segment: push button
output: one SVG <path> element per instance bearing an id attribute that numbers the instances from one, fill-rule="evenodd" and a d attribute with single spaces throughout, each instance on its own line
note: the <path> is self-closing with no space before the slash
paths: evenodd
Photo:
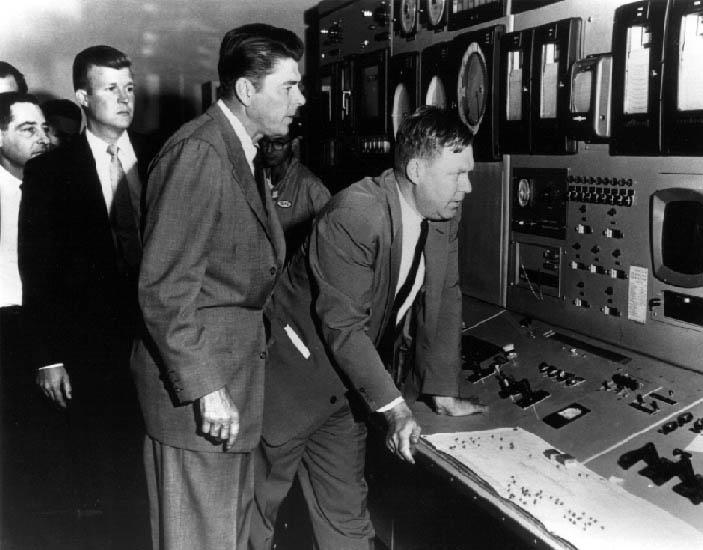
<path id="1" fill-rule="evenodd" d="M 336 403 L 338 399 L 336 395 L 335 397 L 334 395 L 330 397 L 330 404 L 334 404 Z"/>

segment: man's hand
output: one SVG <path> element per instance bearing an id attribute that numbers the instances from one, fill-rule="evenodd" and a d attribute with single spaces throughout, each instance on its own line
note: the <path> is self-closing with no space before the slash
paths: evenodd
<path id="1" fill-rule="evenodd" d="M 36 376 L 36 383 L 44 394 L 56 404 L 62 408 L 66 408 L 67 403 L 72 397 L 72 388 L 69 375 L 64 366 L 54 366 L 54 367 L 39 369 Z"/>
<path id="2" fill-rule="evenodd" d="M 488 407 L 480 403 L 477 398 L 464 398 L 444 396 L 432 395 L 432 401 L 436 413 L 441 415 L 458 416 L 462 416 L 486 413 L 488 412 Z"/>
<path id="3" fill-rule="evenodd" d="M 232 447 L 237 437 L 239 430 L 239 414 L 236 406 L 225 388 L 222 388 L 204 396 L 199 399 L 201 430 L 204 435 L 225 442 L 225 451 Z"/>
<path id="4" fill-rule="evenodd" d="M 391 409 L 383 413 L 388 423 L 388 429 L 386 439 L 386 444 L 389 450 L 400 458 L 414 464 L 413 454 L 420 435 L 421 429 L 407 405 L 403 400 Z"/>

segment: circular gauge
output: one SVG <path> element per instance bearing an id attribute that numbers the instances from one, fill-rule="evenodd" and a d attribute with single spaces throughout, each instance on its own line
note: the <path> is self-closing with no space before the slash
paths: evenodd
<path id="1" fill-rule="evenodd" d="M 417 0 L 401 0 L 400 7 L 400 21 L 402 32 L 405 34 L 411 34 L 415 32 L 417 16 Z"/>
<path id="2" fill-rule="evenodd" d="M 391 115 L 393 127 L 393 135 L 396 135 L 401 123 L 410 113 L 412 108 L 411 106 L 410 95 L 407 88 L 404 83 L 399 83 L 396 88 L 394 93 L 392 115 Z"/>
<path id="3" fill-rule="evenodd" d="M 443 109 L 447 108 L 447 97 L 444 85 L 439 76 L 434 75 L 427 89 L 425 104 L 436 106 Z"/>
<path id="4" fill-rule="evenodd" d="M 478 44 L 473 42 L 467 49 L 463 57 L 458 79 L 457 94 L 458 98 L 459 112 L 462 121 L 476 134 L 486 109 L 489 80 L 485 58 Z"/>
<path id="5" fill-rule="evenodd" d="M 529 181 L 525 178 L 521 178 L 518 183 L 518 203 L 520 207 L 525 207 L 529 205 L 531 201 L 532 197 L 532 188 Z"/>
<path id="6" fill-rule="evenodd" d="M 439 25 L 443 17 L 445 12 L 446 2 L 445 0 L 426 0 L 426 12 L 427 12 L 430 25 L 434 27 Z"/>

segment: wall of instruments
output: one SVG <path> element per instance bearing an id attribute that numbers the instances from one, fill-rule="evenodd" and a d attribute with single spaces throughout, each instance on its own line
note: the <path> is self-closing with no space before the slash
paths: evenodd
<path id="1" fill-rule="evenodd" d="M 393 135 L 403 117 L 421 104 L 435 104 L 458 110 L 463 121 L 476 132 L 473 191 L 464 204 L 462 238 L 462 286 L 466 294 L 657 358 L 700 371 L 698 344 L 703 334 L 703 138 L 703 72 L 699 60 L 703 50 L 703 4 L 700 0 L 592 1 L 371 0 L 343 1 L 325 0 L 318 6 L 319 44 L 316 90 L 319 118 L 315 167 L 334 190 L 391 165 Z"/>
<path id="2" fill-rule="evenodd" d="M 683 454 L 667 433 L 694 436 L 703 430 L 700 350 L 703 337 L 703 65 L 703 0 L 558 0 L 554 1 L 488 0 L 325 0 L 318 5 L 319 47 L 315 93 L 320 132 L 310 132 L 317 144 L 314 167 L 334 190 L 392 165 L 393 136 L 404 116 L 422 104 L 434 104 L 455 110 L 475 133 L 473 190 L 463 205 L 461 244 L 462 291 L 472 302 L 507 311 L 507 316 L 466 333 L 467 384 L 482 384 L 483 393 L 496 393 L 493 420 L 530 429 L 558 446 L 579 459 L 590 457 L 599 474 L 639 478 L 628 473 L 631 463 L 645 462 L 652 474 L 640 486 L 641 495 L 677 476 L 683 485 L 656 504 L 667 510 L 685 510 L 685 519 L 698 528 L 703 495 L 702 454 Z M 595 414 L 558 432 L 529 422 L 538 415 L 514 413 L 505 396 L 515 403 L 527 398 L 526 411 L 539 402 L 540 391 L 551 385 L 551 410 L 575 397 Z M 469 360 L 484 342 L 499 346 L 486 356 L 500 355 L 504 343 L 519 344 L 523 365 L 533 364 L 528 376 L 518 372 L 506 378 L 506 367 Z"/>

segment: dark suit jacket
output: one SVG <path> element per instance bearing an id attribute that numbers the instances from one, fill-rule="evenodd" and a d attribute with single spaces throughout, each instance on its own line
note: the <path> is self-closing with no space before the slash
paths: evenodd
<path id="1" fill-rule="evenodd" d="M 400 396 L 376 349 L 390 320 L 397 282 L 402 248 L 401 214 L 396 181 L 391 170 L 378 178 L 362 180 L 334 196 L 320 215 L 310 235 L 307 254 L 305 249 L 295 256 L 284 273 L 275 292 L 271 317 L 272 342 L 267 368 L 264 437 L 270 445 L 278 445 L 299 434 L 339 408 L 347 390 L 353 390 L 374 411 Z M 458 218 L 447 222 L 431 222 L 425 249 L 426 270 L 423 290 L 416 300 L 417 341 L 415 376 L 420 391 L 432 394 L 457 395 L 460 363 L 461 299 L 458 281 Z M 311 353 L 308 359 L 297 349 L 286 332 L 286 325 L 292 329 Z"/>
<path id="2" fill-rule="evenodd" d="M 77 369 L 100 367 L 121 353 L 125 369 L 131 340 L 138 322 L 136 283 L 140 254 L 139 238 L 137 230 L 141 189 L 129 187 L 126 178 L 116 191 L 114 201 L 120 222 L 114 238 L 90 146 L 84 133 L 71 143 L 29 161 L 25 166 L 19 220 L 18 250 L 19 264 L 23 285 L 23 309 L 31 343 L 31 365 L 35 368 L 63 361 L 70 374 Z M 146 167 L 149 160 L 148 143 L 144 137 L 129 134 L 137 157 L 141 181 L 145 181 Z"/>
<path id="3" fill-rule="evenodd" d="M 151 166 L 147 194 L 143 260 L 139 284 L 140 303 L 153 346 L 147 342 L 138 346 L 133 357 L 132 365 L 148 434 L 153 438 L 170 446 L 198 451 L 222 451 L 222 445 L 214 445 L 197 433 L 198 398 L 226 386 L 239 410 L 240 432 L 232 451 L 252 450 L 260 438 L 266 338 L 262 313 L 282 268 L 285 256 L 285 240 L 270 197 L 266 192 L 263 204 L 239 140 L 219 106 L 214 105 L 204 114 L 183 126 L 164 146 Z"/>

